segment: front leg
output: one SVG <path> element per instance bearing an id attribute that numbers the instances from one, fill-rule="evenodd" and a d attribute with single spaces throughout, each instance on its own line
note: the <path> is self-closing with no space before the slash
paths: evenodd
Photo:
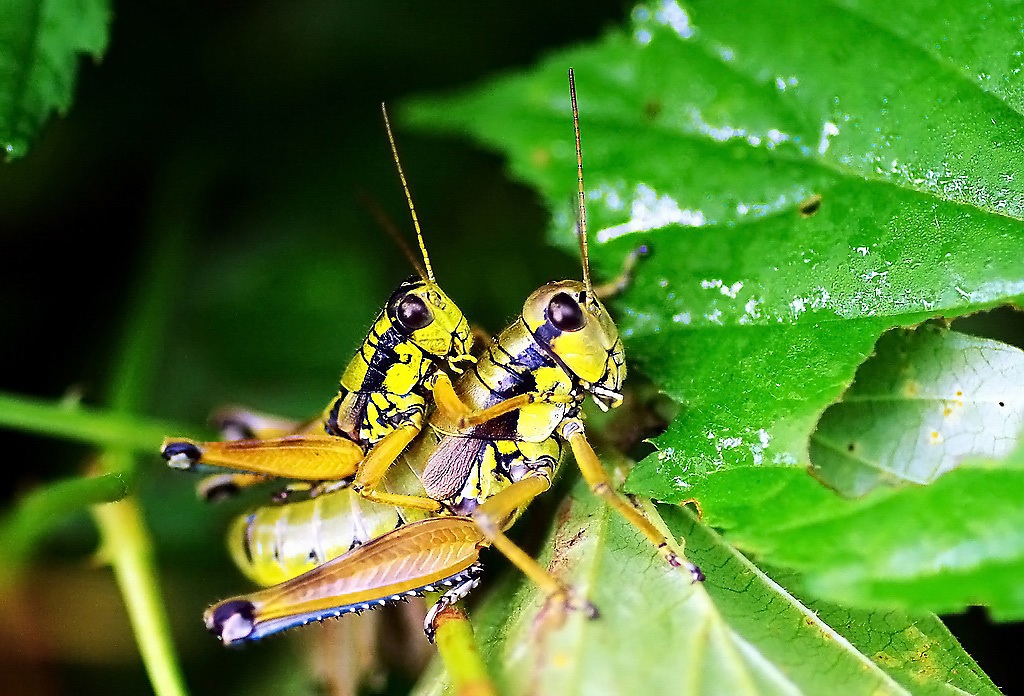
<path id="1" fill-rule="evenodd" d="M 417 423 L 407 423 L 388 434 L 372 447 L 359 467 L 351 489 L 360 496 L 374 502 L 437 513 L 442 507 L 439 502 L 426 496 L 400 495 L 377 490 L 378 486 L 390 467 L 421 431 L 422 426 Z"/>
<path id="2" fill-rule="evenodd" d="M 689 571 L 694 582 L 704 581 L 704 576 L 699 567 L 679 557 L 673 550 L 667 538 L 645 517 L 632 505 L 612 488 L 611 483 L 599 459 L 586 438 L 583 423 L 578 419 L 569 419 L 561 427 L 561 436 L 569 442 L 578 466 L 594 494 L 600 497 L 615 509 L 631 524 L 644 534 L 672 567 L 684 567 Z"/>
<path id="3" fill-rule="evenodd" d="M 575 603 L 570 591 L 535 560 L 504 534 L 503 527 L 516 511 L 526 506 L 538 495 L 550 487 L 550 480 L 540 473 L 524 478 L 485 500 L 472 512 L 472 517 L 486 541 L 504 555 L 544 592 L 549 602 L 571 609 L 582 609 L 591 619 L 598 615 L 597 609 L 589 602 Z"/>
<path id="4" fill-rule="evenodd" d="M 474 410 L 463 402 L 455 391 L 451 381 L 445 373 L 439 373 L 435 378 L 432 386 L 436 407 L 444 416 L 455 424 L 459 432 L 535 403 L 560 404 L 573 404 L 578 398 L 568 394 L 554 394 L 547 392 L 531 392 L 512 397 L 484 409 Z"/>

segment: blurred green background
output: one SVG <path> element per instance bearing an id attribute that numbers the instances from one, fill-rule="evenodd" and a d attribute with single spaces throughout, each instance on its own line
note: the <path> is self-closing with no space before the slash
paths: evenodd
<path id="1" fill-rule="evenodd" d="M 519 3 L 336 3 L 302 0 L 290 3 L 118 4 L 103 64 L 84 61 L 71 113 L 50 123 L 26 159 L 0 167 L 0 390 L 54 399 L 64 395 L 102 404 L 134 289 L 146 275 L 145 253 L 155 239 L 182 234 L 186 250 L 174 277 L 169 309 L 152 307 L 167 323 L 158 363 L 152 365 L 143 413 L 197 426 L 218 404 L 240 403 L 300 419 L 317 411 L 331 395 L 342 368 L 392 287 L 412 270 L 358 200 L 362 190 L 378 201 L 411 237 L 411 229 L 381 123 L 379 102 L 391 103 L 402 158 L 439 279 L 470 318 L 492 331 L 503 325 L 533 288 L 550 278 L 575 275 L 578 262 L 543 243 L 547 216 L 533 193 L 507 179 L 500 160 L 459 140 L 423 136 L 402 127 L 401 102 L 411 95 L 457 90 L 504 70 L 528 66 L 548 50 L 589 39 L 626 18 L 630 4 L 605 1 L 585 4 Z M 97 540 L 90 520 L 84 515 L 59 528 L 28 577 L 18 610 L 1 622 L 0 693 L 144 693 L 150 690 L 110 571 L 89 564 Z M 228 561 L 222 544 L 225 525 L 247 502 L 209 508 L 195 499 L 192 479 L 166 471 L 154 445 L 153 459 L 140 463 L 142 502 L 155 538 L 167 603 L 190 689 L 195 693 L 309 693 L 318 689 L 303 660 L 310 639 L 299 632 L 239 651 L 225 651 L 201 627 L 202 608 L 247 586 Z M 0 501 L 5 505 L 34 484 L 81 472 L 88 449 L 5 431 L 6 455 Z M 1012 667 L 1000 657 L 1016 634 L 987 624 L 979 612 L 950 622 L 998 684 L 1008 685 Z M 399 690 L 407 683 L 396 677 L 377 685 Z"/>

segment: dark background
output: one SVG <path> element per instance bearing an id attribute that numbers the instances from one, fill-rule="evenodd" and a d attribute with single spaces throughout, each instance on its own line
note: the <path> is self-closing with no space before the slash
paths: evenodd
<path id="1" fill-rule="evenodd" d="M 54 399 L 72 393 L 90 403 L 103 404 L 134 290 L 146 274 L 145 249 L 168 230 L 184 230 L 186 243 L 167 308 L 157 308 L 167 329 L 140 412 L 195 426 L 218 404 L 233 401 L 299 418 L 325 404 L 347 359 L 392 287 L 410 272 L 407 263 L 357 200 L 360 190 L 379 200 L 405 231 L 410 229 L 378 111 L 384 99 L 398 116 L 405 97 L 459 89 L 506 70 L 527 67 L 548 50 L 595 37 L 628 16 L 629 4 L 605 1 L 585 4 L 460 2 L 456 3 L 297 2 L 118 3 L 103 63 L 84 60 L 71 113 L 50 123 L 26 159 L 0 168 L 0 390 Z M 547 217 L 533 193 L 507 180 L 500 160 L 461 141 L 426 136 L 404 129 L 396 117 L 399 145 L 437 275 L 468 316 L 492 331 L 501 326 L 533 288 L 552 277 L 574 276 L 575 262 L 543 243 Z M 0 628 L 0 638 L 11 647 L 6 684 L 39 693 L 145 693 L 148 689 L 110 573 L 87 563 L 96 541 L 87 516 L 60 527 L 32 573 L 21 621 Z M 205 605 L 243 587 L 222 548 L 223 527 L 241 504 L 210 510 L 195 501 L 190 480 L 166 472 L 157 455 L 140 463 L 142 499 L 155 539 L 177 644 L 193 692 L 280 693 L 308 690 L 296 640 L 288 636 L 241 652 L 225 652 L 203 631 L 198 618 Z M 81 471 L 88 452 L 79 446 L 5 432 L 0 503 L 34 484 Z M 980 611 L 950 622 L 996 683 L 1009 688 L 1016 675 L 1009 655 L 1019 630 L 989 625 Z"/>

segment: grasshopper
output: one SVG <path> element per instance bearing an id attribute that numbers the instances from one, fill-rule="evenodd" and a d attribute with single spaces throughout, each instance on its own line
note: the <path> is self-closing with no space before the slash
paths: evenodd
<path id="1" fill-rule="evenodd" d="M 495 547 L 544 591 L 550 605 L 597 615 L 593 605 L 577 597 L 504 534 L 528 504 L 549 488 L 566 449 L 570 449 L 590 488 L 644 534 L 671 567 L 683 567 L 695 582 L 703 579 L 700 569 L 678 556 L 662 533 L 614 489 L 587 438 L 581 409 L 588 395 L 603 409 L 618 407 L 626 371 L 624 348 L 613 320 L 600 300 L 626 286 L 637 254 L 631 255 L 622 276 L 608 285 L 593 286 L 589 271 L 582 157 L 574 76 L 570 69 L 569 76 L 577 157 L 578 229 L 584 279 L 549 282 L 528 297 L 519 316 L 482 352 L 474 366 L 457 377 L 452 391 L 434 391 L 436 407 L 426 425 L 404 453 L 379 445 L 369 450 L 350 489 L 334 491 L 331 495 L 382 489 L 419 517 L 303 574 L 266 589 L 220 602 L 206 610 L 207 628 L 228 645 L 254 640 L 289 627 L 374 608 L 424 592 L 446 590 L 425 618 L 428 635 L 439 610 L 464 597 L 478 583 L 480 549 Z"/>
<path id="2" fill-rule="evenodd" d="M 306 423 L 287 421 L 240 409 L 221 410 L 214 418 L 226 439 L 218 442 L 198 442 L 181 438 L 166 438 L 161 453 L 174 469 L 229 471 L 206 478 L 199 486 L 201 496 L 211 499 L 274 477 L 296 481 L 286 491 L 307 490 L 310 498 L 290 506 L 264 507 L 238 520 L 229 537 L 232 555 L 246 575 L 265 586 L 295 576 L 407 521 L 399 498 L 367 487 L 354 488 L 358 495 L 324 496 L 327 492 L 359 479 L 358 467 L 368 452 L 378 447 L 397 455 L 422 427 L 434 392 L 452 393 L 452 377 L 474 361 L 472 331 L 463 313 L 436 283 L 385 106 L 381 107 L 391 150 L 415 228 L 422 264 L 402 245 L 419 274 L 402 282 L 390 297 L 341 377 L 339 391 L 318 418 Z M 290 540 L 303 537 L 303 528 L 324 525 L 330 532 L 297 546 Z M 252 555 L 249 540 L 263 540 L 267 553 Z M 277 543 L 275 529 L 290 528 L 291 535 Z"/>

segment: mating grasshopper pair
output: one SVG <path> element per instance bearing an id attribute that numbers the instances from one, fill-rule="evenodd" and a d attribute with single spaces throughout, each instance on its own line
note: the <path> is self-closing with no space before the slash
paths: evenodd
<path id="1" fill-rule="evenodd" d="M 404 282 L 392 296 L 342 377 L 340 393 L 318 420 L 305 425 L 284 423 L 237 411 L 225 420 L 239 440 L 204 443 L 169 438 L 162 453 L 174 467 L 229 469 L 205 489 L 245 485 L 271 477 L 304 481 L 307 497 L 261 508 L 237 521 L 229 538 L 233 556 L 245 573 L 269 588 L 218 603 L 206 612 L 207 627 L 226 644 L 235 644 L 316 620 L 369 609 L 425 592 L 447 589 L 426 617 L 428 635 L 437 611 L 464 596 L 478 581 L 480 548 L 493 545 L 544 590 L 550 602 L 595 613 L 504 534 L 533 498 L 549 488 L 567 444 L 591 489 L 640 530 L 672 567 L 685 567 L 695 581 L 703 579 L 698 568 L 675 555 L 663 534 L 614 489 L 586 437 L 581 409 L 588 394 L 603 409 L 619 406 L 626 372 L 624 350 L 615 325 L 600 299 L 623 288 L 637 254 L 630 256 L 623 277 L 605 286 L 592 286 L 589 273 L 582 160 L 574 76 L 569 74 L 578 167 L 578 225 L 584 279 L 550 282 L 529 295 L 519 316 L 474 358 L 467 320 L 435 282 L 389 124 L 384 115 L 392 150 L 411 212 L 423 260 L 420 277 Z"/>

